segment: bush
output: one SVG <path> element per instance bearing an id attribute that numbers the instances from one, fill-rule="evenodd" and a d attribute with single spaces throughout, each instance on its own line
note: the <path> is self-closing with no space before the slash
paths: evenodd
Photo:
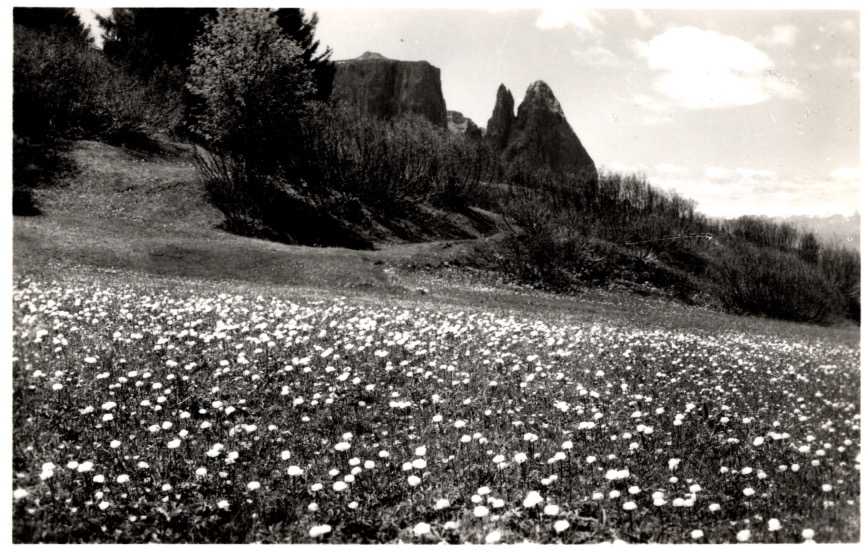
<path id="1" fill-rule="evenodd" d="M 819 324 L 830 324 L 839 320 L 847 315 L 843 296 L 818 267 L 804 262 L 795 254 L 772 249 L 759 248 L 747 242 L 725 247 L 710 270 L 713 281 L 717 284 L 718 296 L 729 311 L 778 319 Z"/>
<path id="2" fill-rule="evenodd" d="M 13 105 L 13 130 L 17 137 L 39 143 L 64 138 L 124 139 L 130 135 L 163 131 L 175 126 L 180 114 L 180 98 L 153 94 L 147 84 L 136 79 L 106 61 L 100 51 L 63 33 L 41 32 L 17 25 L 14 30 Z"/>

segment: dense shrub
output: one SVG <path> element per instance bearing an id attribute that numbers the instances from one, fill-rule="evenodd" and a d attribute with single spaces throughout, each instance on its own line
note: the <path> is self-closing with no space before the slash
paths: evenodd
<path id="1" fill-rule="evenodd" d="M 497 156 L 483 143 L 452 134 L 432 124 L 422 116 L 405 116 L 390 120 L 384 120 L 362 117 L 340 107 L 322 107 L 305 123 L 306 163 L 301 167 L 305 182 L 312 190 L 325 189 L 352 196 L 384 213 L 404 212 L 419 203 L 426 202 L 448 209 L 458 209 L 471 203 L 483 191 L 482 187 L 499 180 L 501 169 Z"/>
<path id="2" fill-rule="evenodd" d="M 711 271 L 712 278 L 717 284 L 718 294 L 727 309 L 734 312 L 778 319 L 821 324 L 833 323 L 847 315 L 844 298 L 838 289 L 826 278 L 820 268 L 802 261 L 797 255 L 773 249 L 761 248 L 748 243 L 740 243 L 723 248 Z"/>
<path id="3" fill-rule="evenodd" d="M 17 137 L 40 142 L 58 138 L 86 138 L 119 139 L 132 134 L 156 132 L 172 127 L 179 113 L 179 98 L 153 97 L 147 84 L 136 79 L 107 62 L 100 51 L 85 43 L 69 38 L 66 34 L 36 31 L 17 24 L 14 31 L 13 108 L 13 129 Z"/>

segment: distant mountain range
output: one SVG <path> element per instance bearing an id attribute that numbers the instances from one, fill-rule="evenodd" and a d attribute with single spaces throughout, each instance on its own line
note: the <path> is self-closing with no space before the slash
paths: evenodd
<path id="1" fill-rule="evenodd" d="M 786 217 L 774 217 L 769 220 L 778 223 L 786 223 L 805 230 L 811 231 L 822 241 L 826 243 L 837 243 L 850 249 L 860 250 L 860 235 L 861 215 L 857 213 L 849 217 L 838 215 L 824 217 L 801 215 Z"/>

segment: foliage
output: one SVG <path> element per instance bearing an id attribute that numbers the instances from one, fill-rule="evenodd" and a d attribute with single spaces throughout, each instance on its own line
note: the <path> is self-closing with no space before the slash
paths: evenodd
<path id="1" fill-rule="evenodd" d="M 719 287 L 719 295 L 726 307 L 732 311 L 787 320 L 821 324 L 830 324 L 842 319 L 846 313 L 844 299 L 836 287 L 826 279 L 820 268 L 802 261 L 795 254 L 773 249 L 762 249 L 747 243 L 740 243 L 724 249 L 714 265 L 712 275 Z"/>
<path id="2" fill-rule="evenodd" d="M 319 101 L 329 101 L 331 94 L 336 68 L 335 64 L 331 61 L 332 51 L 330 47 L 326 47 L 323 52 L 318 52 L 320 42 L 314 38 L 314 32 L 318 22 L 317 14 L 307 17 L 303 9 L 297 8 L 280 8 L 275 10 L 276 21 L 285 34 L 297 43 L 301 50 L 304 63 L 311 71 L 314 85 L 316 89 L 314 98 Z"/>
<path id="3" fill-rule="evenodd" d="M 14 33 L 13 96 L 13 130 L 16 138 L 14 165 L 16 185 L 29 185 L 34 178 L 33 173 L 46 170 L 32 169 L 33 164 L 45 166 L 56 165 L 58 140 L 77 138 L 101 139 L 123 142 L 137 135 L 147 135 L 168 129 L 176 123 L 179 115 L 179 98 L 160 94 L 157 102 L 152 88 L 107 62 L 99 50 L 55 26 L 38 30 L 15 24 Z"/>
<path id="4" fill-rule="evenodd" d="M 161 90 L 167 93 L 179 93 L 184 95 L 185 121 L 200 107 L 199 97 L 187 91 L 188 72 L 194 58 L 194 43 L 204 30 L 207 20 L 217 17 L 217 8 L 113 8 L 111 16 L 98 18 L 103 31 L 105 55 L 113 62 L 133 72 L 143 79 L 151 81 Z M 331 51 L 328 47 L 322 52 L 317 52 L 319 42 L 315 40 L 313 34 L 318 21 L 316 13 L 308 19 L 301 8 L 282 8 L 274 11 L 277 23 L 286 37 L 296 42 L 302 52 L 301 57 L 307 68 L 311 70 L 316 88 L 315 99 L 328 100 L 336 67 L 330 60 Z M 177 128 L 185 132 L 186 127 Z"/>
<path id="5" fill-rule="evenodd" d="M 84 44 L 91 44 L 93 40 L 88 29 L 80 19 L 73 8 L 47 8 L 13 7 L 13 23 L 38 32 L 56 35 L 63 35 L 71 40 Z"/>
<path id="6" fill-rule="evenodd" d="M 201 110 L 195 113 L 193 131 L 206 142 L 208 148 L 236 156 L 244 164 L 248 178 L 262 177 L 297 161 L 289 156 L 296 143 L 300 122 L 308 110 L 314 89 L 310 72 L 303 62 L 301 49 L 281 32 L 271 11 L 264 9 L 220 9 L 215 19 L 206 21 L 203 33 L 194 46 L 195 58 L 189 70 L 189 90 L 202 101 Z"/>

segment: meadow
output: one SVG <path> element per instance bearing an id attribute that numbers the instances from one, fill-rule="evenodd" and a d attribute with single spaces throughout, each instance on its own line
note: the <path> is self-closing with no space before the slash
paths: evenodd
<path id="1" fill-rule="evenodd" d="M 238 282 L 207 284 L 126 276 L 80 274 L 28 279 L 18 275 L 13 295 L 13 537 L 16 542 L 537 543 L 628 542 L 700 543 L 855 542 L 860 538 L 860 352 L 857 334 L 780 323 L 758 330 L 746 321 L 678 327 L 576 314 L 406 298 L 252 288 Z"/>

